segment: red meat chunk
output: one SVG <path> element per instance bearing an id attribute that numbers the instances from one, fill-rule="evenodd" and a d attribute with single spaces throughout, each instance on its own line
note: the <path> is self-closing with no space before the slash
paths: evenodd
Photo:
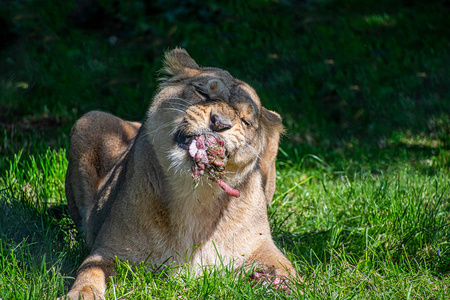
<path id="1" fill-rule="evenodd" d="M 204 175 L 206 171 L 210 180 L 217 182 L 220 187 L 228 194 L 235 197 L 240 197 L 240 192 L 230 186 L 221 178 L 224 171 L 227 160 L 225 145 L 225 141 L 218 136 L 208 135 L 195 135 L 188 149 L 190 155 L 194 160 L 194 164 L 192 168 L 192 176 L 197 183 L 203 174 Z"/>

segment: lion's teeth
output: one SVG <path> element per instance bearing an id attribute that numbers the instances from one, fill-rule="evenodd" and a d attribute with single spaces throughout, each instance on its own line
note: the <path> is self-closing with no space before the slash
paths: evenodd
<path id="1" fill-rule="evenodd" d="M 192 137 L 186 137 L 184 141 L 185 144 L 189 143 L 192 139 Z"/>

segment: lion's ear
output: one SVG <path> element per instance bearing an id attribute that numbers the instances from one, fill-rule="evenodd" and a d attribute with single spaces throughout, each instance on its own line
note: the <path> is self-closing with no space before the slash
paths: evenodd
<path id="1" fill-rule="evenodd" d="M 282 119 L 280 115 L 279 114 L 275 112 L 262 107 L 262 120 L 265 126 L 268 127 L 278 130 L 280 133 L 284 131 L 282 123 Z"/>
<path id="2" fill-rule="evenodd" d="M 193 76 L 198 73 L 199 67 L 197 63 L 190 57 L 186 50 L 180 48 L 176 48 L 165 53 L 165 60 L 163 70 L 166 74 L 173 76 L 182 75 Z"/>
<path id="3" fill-rule="evenodd" d="M 273 197 L 275 191 L 276 179 L 276 168 L 275 161 L 277 156 L 280 137 L 284 131 L 280 115 L 275 112 L 268 110 L 263 107 L 262 110 L 262 123 L 264 130 L 265 147 L 260 157 L 260 165 L 263 183 L 267 205 L 269 205 Z"/>

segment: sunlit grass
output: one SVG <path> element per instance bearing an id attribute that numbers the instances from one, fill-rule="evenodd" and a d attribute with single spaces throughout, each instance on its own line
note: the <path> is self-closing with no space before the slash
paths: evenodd
<path id="1" fill-rule="evenodd" d="M 280 291 L 267 291 L 267 286 L 255 285 L 248 281 L 248 275 L 240 270 L 209 269 L 199 278 L 188 274 L 175 276 L 148 271 L 145 266 L 132 267 L 126 262 L 118 262 L 116 277 L 112 280 L 108 292 L 109 297 L 136 299 L 143 297 L 169 298 L 178 297 L 185 299 L 214 297 L 223 298 L 296 298 L 300 297 L 319 298 L 347 297 L 378 298 L 417 298 L 429 296 L 444 298 L 449 295 L 450 239 L 450 182 L 444 173 L 425 175 L 408 165 L 399 165 L 380 174 L 373 174 L 369 171 L 352 174 L 332 170 L 319 157 L 307 156 L 304 160 L 280 163 L 277 180 L 278 188 L 269 210 L 271 225 L 275 241 L 291 260 L 304 279 L 292 282 L 292 294 L 285 294 Z M 67 164 L 64 151 L 47 151 L 44 155 L 25 157 L 18 155 L 10 163 L 10 168 L 1 183 L 1 256 L 0 295 L 5 299 L 27 298 L 34 299 L 50 299 L 67 291 L 70 275 L 87 253 L 84 244 L 80 242 L 65 210 L 55 212 L 55 208 L 66 200 L 62 197 L 64 172 Z M 303 168 L 309 159 L 316 164 L 316 168 Z"/>

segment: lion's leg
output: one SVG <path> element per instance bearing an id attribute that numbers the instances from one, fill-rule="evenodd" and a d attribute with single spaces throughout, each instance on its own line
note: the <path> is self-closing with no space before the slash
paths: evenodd
<path id="1" fill-rule="evenodd" d="M 85 259 L 78 271 L 76 279 L 71 289 L 65 299 L 82 299 L 87 300 L 104 299 L 104 294 L 106 290 L 106 285 L 109 277 L 113 275 L 114 260 L 112 259 L 106 258 L 98 254 L 92 254 Z"/>
<path id="2" fill-rule="evenodd" d="M 258 269 L 254 273 L 249 276 L 249 279 L 254 282 L 258 282 L 264 284 L 271 284 L 274 289 L 281 289 L 288 293 L 292 292 L 289 286 L 290 279 L 293 279 L 297 274 L 289 261 L 272 242 L 265 243 L 254 252 L 252 259 Z"/>
<path id="3" fill-rule="evenodd" d="M 69 163 L 66 175 L 66 180 L 65 184 L 68 207 L 71 216 L 75 223 L 85 233 L 88 246 L 92 247 L 95 241 L 95 232 L 89 228 L 90 218 L 96 204 L 96 195 L 102 182 L 108 175 L 111 170 L 117 163 L 124 153 L 141 126 L 141 123 L 125 121 L 108 113 L 93 111 L 84 115 L 76 122 L 71 131 L 70 144 L 68 152 Z"/>
<path id="4" fill-rule="evenodd" d="M 251 259 L 257 266 L 261 266 L 268 275 L 276 277 L 292 277 L 296 276 L 295 270 L 290 262 L 274 244 L 272 241 L 265 243 L 258 248 L 252 255 Z"/>

